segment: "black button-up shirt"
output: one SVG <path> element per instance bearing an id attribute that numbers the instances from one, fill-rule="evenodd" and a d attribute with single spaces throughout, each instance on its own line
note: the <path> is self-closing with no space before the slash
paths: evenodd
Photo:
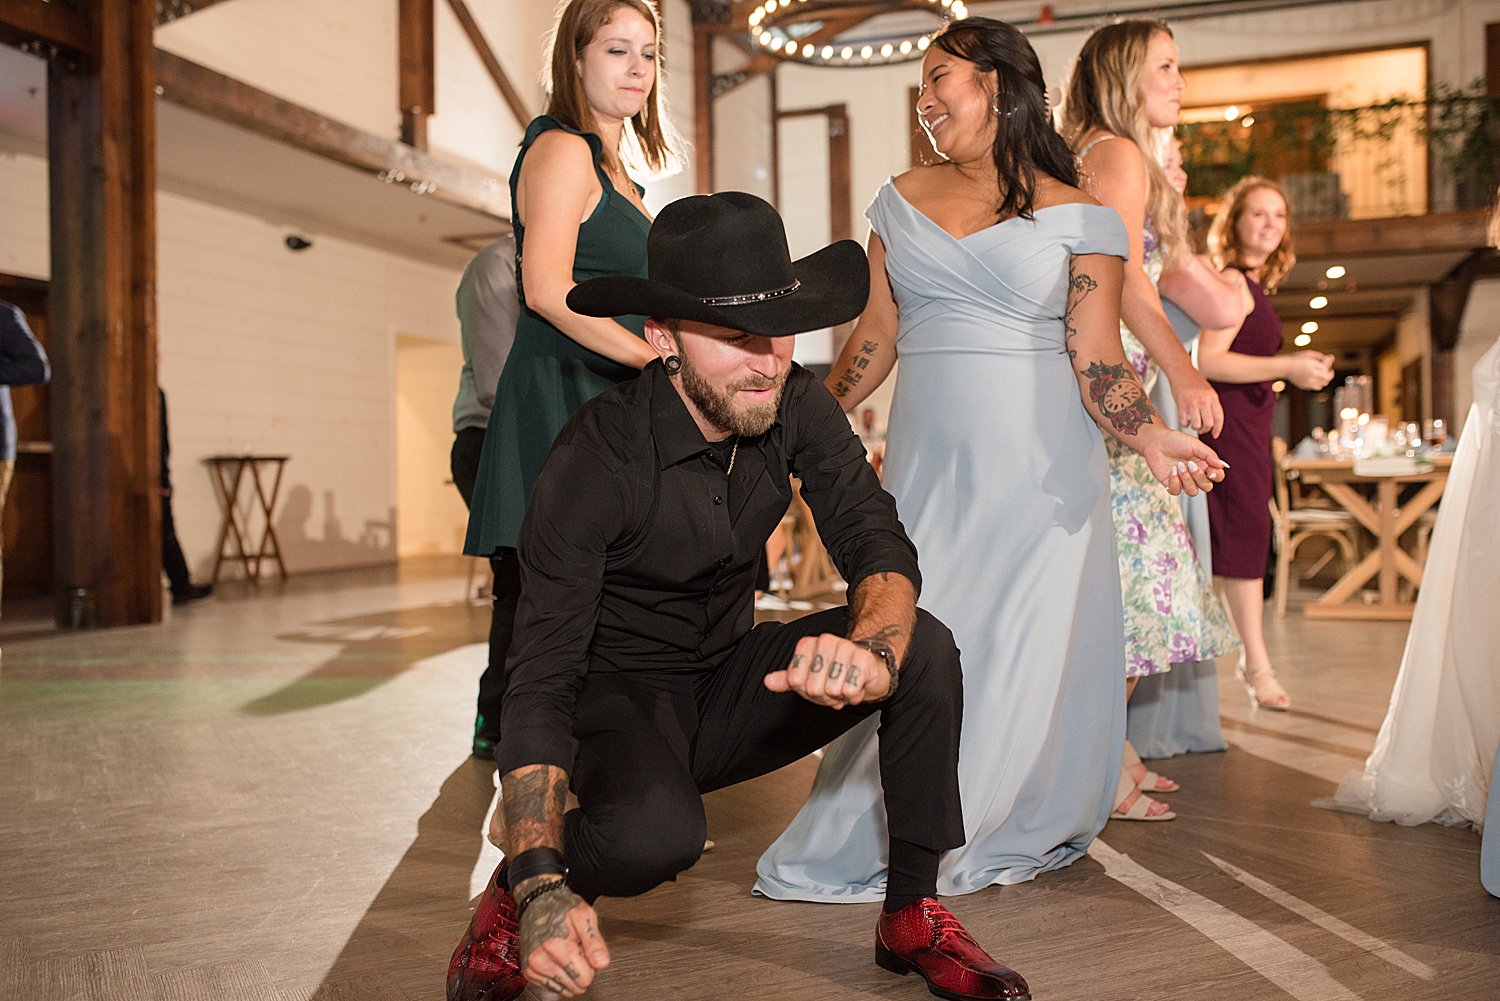
<path id="1" fill-rule="evenodd" d="M 612 388 L 580 408 L 561 431 L 535 484 L 518 540 L 522 588 L 507 665 L 509 674 L 497 757 L 502 773 L 537 763 L 572 770 L 577 748 L 573 735 L 574 703 L 587 672 L 700 672 L 721 667 L 754 624 L 753 591 L 760 553 L 793 499 L 788 476 L 797 475 L 831 559 L 852 588 L 873 572 L 898 572 L 920 588 L 916 553 L 846 417 L 822 383 L 800 366 L 792 365 L 774 425 L 760 437 L 740 439 L 731 474 L 725 472 L 731 456 L 707 442 L 659 362 L 650 363 L 639 378 Z"/>

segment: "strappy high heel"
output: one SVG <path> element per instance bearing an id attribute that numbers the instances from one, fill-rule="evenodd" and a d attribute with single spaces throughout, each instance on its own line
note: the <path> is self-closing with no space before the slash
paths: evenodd
<path id="1" fill-rule="evenodd" d="M 1236 678 L 1244 686 L 1253 707 L 1282 712 L 1287 711 L 1291 704 L 1290 696 L 1280 684 L 1276 677 L 1274 669 L 1269 667 L 1252 675 L 1247 673 L 1245 661 L 1242 655 L 1236 670 Z"/>

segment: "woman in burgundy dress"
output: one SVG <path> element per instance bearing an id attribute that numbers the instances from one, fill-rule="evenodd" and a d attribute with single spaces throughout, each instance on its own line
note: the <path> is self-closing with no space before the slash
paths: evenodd
<path id="1" fill-rule="evenodd" d="M 1256 706 L 1286 711 L 1291 700 L 1276 678 L 1262 635 L 1263 582 L 1272 529 L 1269 504 L 1274 492 L 1274 472 L 1271 443 L 1275 396 L 1272 381 L 1284 380 L 1304 390 L 1320 390 L 1332 379 L 1333 356 L 1310 350 L 1280 356 L 1283 326 L 1268 297 L 1295 262 L 1285 197 L 1275 181 L 1246 176 L 1226 195 L 1208 236 L 1215 264 L 1243 271 L 1253 307 L 1239 327 L 1202 331 L 1198 351 L 1199 368 L 1217 390 L 1224 409 L 1226 425 L 1212 445 L 1233 471 L 1208 497 L 1213 574 L 1221 579 L 1225 601 L 1243 644 L 1237 675 Z"/>

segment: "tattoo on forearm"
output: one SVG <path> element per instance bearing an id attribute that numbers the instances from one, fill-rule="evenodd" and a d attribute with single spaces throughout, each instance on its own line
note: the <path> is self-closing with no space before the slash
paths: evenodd
<path id="1" fill-rule="evenodd" d="M 1155 411 L 1135 371 L 1127 365 L 1108 365 L 1095 361 L 1082 373 L 1089 381 L 1089 395 L 1105 418 L 1123 435 L 1135 435 L 1143 426 L 1154 423 Z"/>
<path id="2" fill-rule="evenodd" d="M 811 674 L 817 674 L 822 672 L 824 661 L 822 654 L 814 654 L 809 670 Z"/>
<path id="3" fill-rule="evenodd" d="M 890 624 L 878 630 L 872 634 L 865 636 L 855 637 L 858 639 L 870 639 L 877 640 L 888 645 L 895 639 L 903 635 L 903 632 L 900 626 L 895 624 Z"/>
<path id="4" fill-rule="evenodd" d="M 860 349 L 860 353 L 869 356 L 873 356 L 878 349 L 878 343 L 871 340 L 864 340 L 861 345 Z"/>
<path id="5" fill-rule="evenodd" d="M 1074 262 L 1070 260 L 1069 273 L 1069 288 L 1065 313 L 1063 320 L 1066 347 L 1070 359 L 1076 360 L 1077 352 L 1072 346 L 1072 342 L 1077 333 L 1073 318 L 1074 311 L 1092 291 L 1098 287 L 1096 282 L 1091 276 L 1076 271 Z"/>
<path id="6" fill-rule="evenodd" d="M 519 769 L 504 776 L 502 780 L 502 801 L 511 851 L 517 853 L 539 846 L 560 847 L 561 825 L 566 801 L 567 777 L 563 770 L 544 765 L 535 765 Z"/>
<path id="7" fill-rule="evenodd" d="M 828 679 L 831 681 L 838 680 L 841 676 L 843 664 L 835 660 L 830 662 L 828 673 Z"/>

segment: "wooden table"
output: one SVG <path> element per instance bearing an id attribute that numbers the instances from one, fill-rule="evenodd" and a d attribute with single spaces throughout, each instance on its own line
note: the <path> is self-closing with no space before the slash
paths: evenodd
<path id="1" fill-rule="evenodd" d="M 282 578 L 286 578 L 287 574 L 273 520 L 273 514 L 287 456 L 238 455 L 209 457 L 203 461 L 209 466 L 224 509 L 224 518 L 216 549 L 216 558 L 212 580 L 217 584 L 224 560 L 242 563 L 247 579 L 258 583 L 263 559 L 273 558 Z M 264 518 L 264 525 L 259 544 L 252 553 L 246 545 L 250 533 L 248 519 L 242 524 L 239 511 L 239 495 L 248 469 L 253 490 L 250 499 Z M 273 467 L 274 475 L 267 491 L 262 476 L 262 466 Z M 232 538 L 235 550 L 226 554 L 225 543 Z"/>
<path id="2" fill-rule="evenodd" d="M 1408 475 L 1380 476 L 1356 476 L 1353 459 L 1287 459 L 1284 468 L 1306 486 L 1316 485 L 1351 514 L 1377 540 L 1378 546 L 1316 601 L 1303 607 L 1308 618 L 1347 619 L 1410 620 L 1414 604 L 1399 601 L 1397 591 L 1398 577 L 1405 577 L 1415 587 L 1421 586 L 1422 568 L 1399 545 L 1399 537 L 1441 498 L 1446 486 L 1452 455 L 1432 456 L 1433 469 Z M 1378 575 L 1379 601 L 1372 604 L 1349 600 L 1359 594 L 1371 578 Z M 1424 484 L 1404 507 L 1398 507 L 1399 488 L 1406 484 Z M 1358 489 L 1359 485 L 1375 485 L 1375 501 L 1373 505 Z"/>

